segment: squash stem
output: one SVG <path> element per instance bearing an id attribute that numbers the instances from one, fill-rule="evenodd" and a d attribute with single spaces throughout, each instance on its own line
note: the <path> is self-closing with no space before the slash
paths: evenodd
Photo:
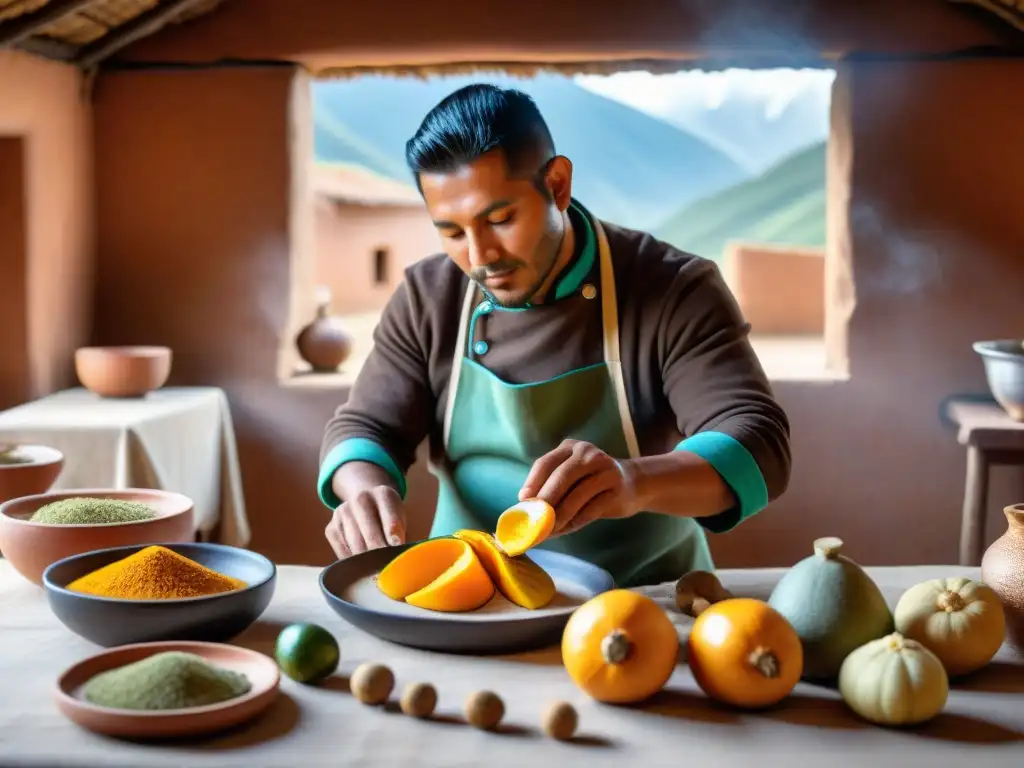
<path id="1" fill-rule="evenodd" d="M 937 604 L 939 609 L 949 613 L 960 611 L 964 609 L 966 605 L 965 601 L 959 593 L 952 591 L 947 591 L 938 597 Z"/>
<path id="2" fill-rule="evenodd" d="M 752 652 L 748 658 L 750 665 L 766 678 L 776 678 L 779 674 L 779 662 L 777 656 L 767 648 L 759 646 Z"/>
<path id="3" fill-rule="evenodd" d="M 604 660 L 609 664 L 620 664 L 626 661 L 632 653 L 633 647 L 633 643 L 625 632 L 617 629 L 605 636 L 601 644 L 601 649 Z"/>

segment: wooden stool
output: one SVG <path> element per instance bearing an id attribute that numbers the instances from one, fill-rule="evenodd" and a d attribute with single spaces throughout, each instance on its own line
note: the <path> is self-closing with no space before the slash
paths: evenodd
<path id="1" fill-rule="evenodd" d="M 965 566 L 979 566 L 984 552 L 985 530 L 989 484 L 990 467 L 1003 465 L 1024 466 L 1024 423 L 1014 421 L 996 402 L 963 399 L 952 399 L 946 406 L 946 416 L 957 428 L 957 441 L 967 449 L 967 459 L 959 554 L 959 564 Z M 1006 503 L 1016 503 L 1022 499 L 1013 499 Z"/>

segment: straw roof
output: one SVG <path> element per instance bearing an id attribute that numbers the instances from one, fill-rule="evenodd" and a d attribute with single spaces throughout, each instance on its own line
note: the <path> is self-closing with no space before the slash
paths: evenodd
<path id="1" fill-rule="evenodd" d="M 313 163 L 311 170 L 311 181 L 314 192 L 326 198 L 339 202 L 371 206 L 416 207 L 423 206 L 422 199 L 413 187 L 383 176 L 361 166 L 344 163 Z"/>
<path id="2" fill-rule="evenodd" d="M 156 32 L 167 24 L 183 22 L 213 10 L 223 0 L 0 0 L 0 48 L 15 47 L 49 58 L 73 63 L 90 69 L 126 46 Z"/>

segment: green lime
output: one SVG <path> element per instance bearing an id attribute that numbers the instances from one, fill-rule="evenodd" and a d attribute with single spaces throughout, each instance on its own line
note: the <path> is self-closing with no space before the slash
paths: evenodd
<path id="1" fill-rule="evenodd" d="M 303 683 L 315 683 L 330 675 L 337 669 L 340 659 L 340 649 L 337 641 L 329 631 L 319 625 L 308 623 L 296 623 L 288 626 L 281 631 L 277 639 L 275 651 L 275 658 L 282 671 L 290 678 Z"/>

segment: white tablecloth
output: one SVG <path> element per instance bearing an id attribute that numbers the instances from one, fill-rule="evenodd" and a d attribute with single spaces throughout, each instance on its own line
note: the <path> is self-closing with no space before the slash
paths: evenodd
<path id="1" fill-rule="evenodd" d="M 786 703 L 763 713 L 740 713 L 709 702 L 682 662 L 664 691 L 643 707 L 615 707 L 594 703 L 577 691 L 561 665 L 558 649 L 501 657 L 479 658 L 417 651 L 383 642 L 348 625 L 329 609 L 318 589 L 318 569 L 281 566 L 275 597 L 262 619 L 234 642 L 271 655 L 278 631 L 290 622 L 311 621 L 325 625 L 339 640 L 343 659 L 338 674 L 319 686 L 303 686 L 283 677 L 278 702 L 249 726 L 221 736 L 184 743 L 132 744 L 83 731 L 60 715 L 50 695 L 57 678 L 68 665 L 101 650 L 66 630 L 49 612 L 42 592 L 0 561 L 0 766 L 35 766 L 268 768 L 456 766 L 470 768 L 565 768 L 570 762 L 612 768 L 688 768 L 849 766 L 859 768 L 1024 767 L 1024 664 L 1005 649 L 990 667 L 953 689 L 944 713 L 922 729 L 892 730 L 866 725 L 847 710 L 833 690 L 801 683 Z M 370 708 L 357 702 L 347 689 L 347 676 L 364 660 L 387 663 L 397 675 L 394 700 L 409 681 L 431 681 L 439 691 L 438 719 L 421 722 L 389 709 Z M 493 734 L 472 729 L 460 719 L 465 696 L 484 687 L 500 694 L 506 705 L 505 731 Z M 938 576 L 977 575 L 975 568 L 930 567 L 868 568 L 891 604 L 913 583 Z M 581 719 L 576 743 L 553 742 L 540 733 L 541 712 L 555 698 L 574 702 Z M 722 581 L 737 594 L 765 598 L 782 570 L 722 571 Z M 655 598 L 669 606 L 670 586 L 649 590 Z M 691 621 L 674 612 L 682 637 Z"/>
<path id="2" fill-rule="evenodd" d="M 223 391 L 214 387 L 164 388 L 137 399 L 105 399 L 81 388 L 65 390 L 0 413 L 0 442 L 35 442 L 55 447 L 65 454 L 65 465 L 53 489 L 139 487 L 175 491 L 192 498 L 195 504 L 196 528 L 202 538 L 236 546 L 247 546 L 251 536 L 245 509 L 234 431 L 228 401 Z"/>

